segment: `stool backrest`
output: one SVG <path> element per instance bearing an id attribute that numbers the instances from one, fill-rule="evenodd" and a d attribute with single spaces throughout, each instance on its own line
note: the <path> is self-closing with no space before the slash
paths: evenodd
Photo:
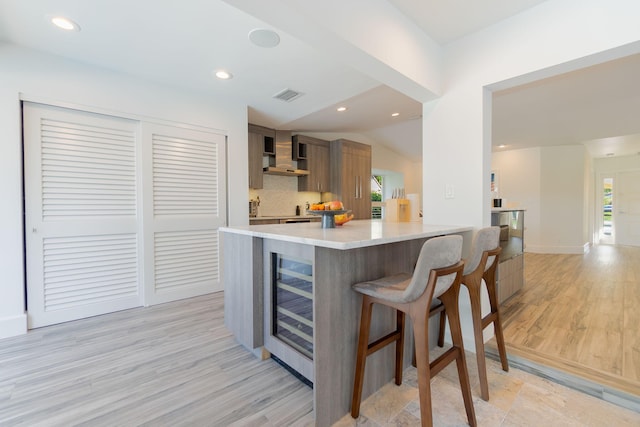
<path id="1" fill-rule="evenodd" d="M 464 272 L 462 273 L 466 276 L 477 269 L 482 258 L 483 252 L 497 248 L 499 245 L 500 227 L 495 226 L 480 229 L 474 238 L 472 246 L 472 253 L 468 260 L 465 261 Z M 494 263 L 495 255 L 488 258 L 485 267 L 485 271 Z"/>
<path id="2" fill-rule="evenodd" d="M 426 241 L 422 246 L 411 281 L 404 291 L 402 300 L 407 302 L 417 300 L 425 291 L 431 270 L 450 266 L 460 261 L 461 257 L 463 238 L 458 235 L 452 235 L 448 236 L 436 237 Z M 455 279 L 455 274 L 451 274 L 443 277 L 439 277 L 436 283 L 433 298 L 436 298 L 449 289 Z"/>

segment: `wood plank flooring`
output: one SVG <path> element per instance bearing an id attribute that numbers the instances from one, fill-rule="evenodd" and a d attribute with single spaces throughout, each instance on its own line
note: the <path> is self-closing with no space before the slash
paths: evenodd
<path id="1" fill-rule="evenodd" d="M 34 330 L 23 336 L 0 340 L 0 426 L 92 426 L 185 425 L 204 426 L 241 424 L 246 425 L 313 425 L 312 390 L 271 360 L 261 361 L 237 344 L 223 324 L 223 293 L 145 308 L 129 310 Z"/>
<path id="2" fill-rule="evenodd" d="M 26 335 L 0 340 L 0 427 L 25 426 L 110 426 L 126 427 L 133 426 L 313 426 L 314 422 L 312 406 L 313 391 L 271 360 L 260 360 L 237 344 L 223 324 L 223 293 L 219 293 L 151 307 L 134 309 L 33 330 Z M 491 401 L 480 400 L 475 357 L 466 354 L 479 425 L 496 426 L 534 425 L 559 426 L 571 425 L 582 426 L 607 425 L 640 426 L 640 414 L 561 386 L 512 367 L 509 372 L 502 371 L 497 363 L 489 360 Z M 388 427 L 400 425 L 420 425 L 415 368 L 409 367 L 405 373 L 405 382 L 400 388 L 390 383 L 363 402 L 361 419 L 355 421 L 348 414 L 337 424 L 341 426 L 365 425 L 373 427 Z M 435 426 L 456 426 L 467 424 L 455 367 L 449 366 L 432 381 Z"/>
<path id="3" fill-rule="evenodd" d="M 504 334 L 508 352 L 531 358 L 538 362 L 559 368 L 573 374 L 640 396 L 640 248 L 620 246 L 598 245 L 585 255 L 525 254 L 525 286 L 521 291 L 502 305 Z"/>

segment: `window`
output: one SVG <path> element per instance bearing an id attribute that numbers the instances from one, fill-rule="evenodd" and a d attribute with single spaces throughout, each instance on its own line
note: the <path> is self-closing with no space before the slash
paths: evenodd
<path id="1" fill-rule="evenodd" d="M 371 197 L 372 205 L 371 219 L 382 219 L 382 205 L 383 183 L 383 177 L 380 175 L 371 175 Z"/>

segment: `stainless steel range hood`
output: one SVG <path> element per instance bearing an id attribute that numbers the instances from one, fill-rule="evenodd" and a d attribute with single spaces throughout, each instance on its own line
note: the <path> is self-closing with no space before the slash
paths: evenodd
<path id="1" fill-rule="evenodd" d="M 262 168 L 265 174 L 288 176 L 304 176 L 309 174 L 308 170 L 298 169 L 297 160 L 294 160 L 292 139 L 290 131 L 281 131 L 277 130 L 275 136 L 275 164 Z"/>

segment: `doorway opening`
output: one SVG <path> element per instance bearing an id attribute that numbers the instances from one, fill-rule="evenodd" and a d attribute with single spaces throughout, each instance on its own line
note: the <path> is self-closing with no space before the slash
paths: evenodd
<path id="1" fill-rule="evenodd" d="M 615 244 L 615 231 L 613 209 L 614 199 L 613 195 L 614 181 L 613 177 L 609 176 L 601 177 L 600 186 L 600 202 L 601 208 L 599 216 L 600 220 L 599 219 L 600 230 L 599 234 L 600 238 L 600 243 L 607 244 Z"/>

